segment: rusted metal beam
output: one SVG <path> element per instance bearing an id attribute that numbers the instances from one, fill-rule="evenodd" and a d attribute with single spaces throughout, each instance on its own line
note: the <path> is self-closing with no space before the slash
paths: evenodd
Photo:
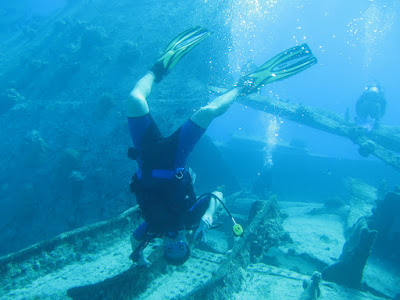
<path id="1" fill-rule="evenodd" d="M 363 156 L 373 155 L 380 159 L 400 172 L 400 156 L 395 152 L 400 152 L 400 128 L 392 126 L 382 126 L 369 132 L 362 128 L 356 126 L 354 122 L 347 121 L 342 117 L 332 112 L 309 106 L 299 104 L 280 101 L 260 95 L 250 95 L 239 100 L 243 104 L 252 108 L 272 114 L 319 130 L 348 138 L 354 143 L 360 146 L 359 152 Z"/>

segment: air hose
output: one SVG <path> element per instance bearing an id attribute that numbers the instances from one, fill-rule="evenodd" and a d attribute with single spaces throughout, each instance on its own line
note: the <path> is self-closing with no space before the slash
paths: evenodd
<path id="1" fill-rule="evenodd" d="M 242 236 L 244 231 L 241 225 L 237 223 L 232 215 L 227 208 L 224 203 L 219 197 L 214 194 L 210 193 L 207 193 L 202 195 L 197 199 L 200 199 L 205 196 L 209 195 L 210 197 L 212 196 L 216 198 L 221 204 L 231 219 L 234 225 L 233 225 L 232 229 L 235 236 Z"/>

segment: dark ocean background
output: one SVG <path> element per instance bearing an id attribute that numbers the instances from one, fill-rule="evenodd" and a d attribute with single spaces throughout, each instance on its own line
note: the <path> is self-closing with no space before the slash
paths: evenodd
<path id="1" fill-rule="evenodd" d="M 212 99 L 208 92 L 208 86 L 229 87 L 238 79 L 246 62 L 258 66 L 274 55 L 297 44 L 308 43 L 319 63 L 295 77 L 262 88 L 261 95 L 329 110 L 343 116 L 348 108 L 352 120 L 355 116 L 355 104 L 367 85 L 378 82 L 385 88 L 388 109 L 381 124 L 399 126 L 400 30 L 400 1 L 360 0 L 355 1 L 307 0 L 189 1 L 32 1 L 1 1 L 0 8 L 0 89 L 1 95 L 0 120 L 2 145 L 0 151 L 0 255 L 16 251 L 42 240 L 72 229 L 116 216 L 135 203 L 127 184 L 137 165 L 126 158 L 126 150 L 130 143 L 124 112 L 124 102 L 136 80 L 146 72 L 171 38 L 188 27 L 200 25 L 214 31 L 213 41 L 197 48 L 183 60 L 169 77 L 158 86 L 149 102 L 155 118 L 164 134 L 170 134 L 197 109 Z M 226 114 L 214 122 L 207 132 L 208 136 L 193 153 L 191 164 L 198 175 L 198 191 L 206 191 L 222 183 L 231 188 L 237 185 L 250 189 L 265 167 L 266 158 L 272 161 L 275 170 L 273 188 L 286 201 L 321 201 L 332 196 L 346 197 L 344 177 L 357 177 L 376 187 L 385 179 L 388 191 L 400 183 L 399 173 L 374 157 L 360 157 L 357 147 L 351 141 L 236 104 Z M 292 151 L 289 145 L 301 145 L 300 150 Z"/>

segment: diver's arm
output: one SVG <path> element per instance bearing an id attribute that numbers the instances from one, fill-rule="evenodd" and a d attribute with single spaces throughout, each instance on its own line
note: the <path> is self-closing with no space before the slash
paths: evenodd
<path id="1" fill-rule="evenodd" d="M 133 251 L 130 257 L 131 260 L 136 263 L 140 266 L 147 266 L 147 267 L 151 265 L 151 262 L 146 259 L 143 252 L 144 249 L 141 249 L 137 254 L 137 258 L 136 255 L 136 250 L 139 246 L 141 242 L 141 241 L 136 240 L 134 236 L 132 234 L 130 238 L 130 239 L 132 250 Z"/>
<path id="2" fill-rule="evenodd" d="M 127 103 L 126 111 L 128 117 L 140 117 L 145 115 L 149 113 L 149 107 L 146 99 L 149 95 L 151 91 L 154 81 L 155 77 L 152 72 L 148 72 L 147 74 L 138 81 L 133 89 L 130 94 Z"/>
<path id="3" fill-rule="evenodd" d="M 195 233 L 194 237 L 195 241 L 198 237 L 201 237 L 202 241 L 206 243 L 206 234 L 209 228 L 212 226 L 213 222 L 214 215 L 217 211 L 220 206 L 221 205 L 219 201 L 216 197 L 218 197 L 221 201 L 223 200 L 223 196 L 222 192 L 216 191 L 212 193 L 211 194 L 208 208 L 206 211 L 203 215 L 201 219 L 200 224 L 196 232 Z"/>
<path id="4" fill-rule="evenodd" d="M 136 238 L 132 235 L 131 234 L 130 239 L 131 247 L 133 251 L 139 246 L 140 242 L 141 241 L 136 240 Z"/>
<path id="5" fill-rule="evenodd" d="M 198 110 L 190 119 L 193 122 L 205 130 L 209 126 L 212 120 L 226 112 L 231 105 L 236 99 L 240 94 L 240 88 L 234 88 L 228 92 L 216 98 L 214 101 Z"/>
<path id="6" fill-rule="evenodd" d="M 209 205 L 208 209 L 206 211 L 202 217 L 202 220 L 206 222 L 211 226 L 213 222 L 213 219 L 214 215 L 217 211 L 221 204 L 220 203 L 217 199 L 216 197 L 218 197 L 221 201 L 223 200 L 223 196 L 222 192 L 217 191 L 213 191 L 215 192 L 211 193 Z"/>

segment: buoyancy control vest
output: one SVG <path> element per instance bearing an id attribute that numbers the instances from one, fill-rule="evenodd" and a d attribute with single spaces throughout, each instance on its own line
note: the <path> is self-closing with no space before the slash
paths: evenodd
<path id="1" fill-rule="evenodd" d="M 138 163 L 138 170 L 133 176 L 130 185 L 131 190 L 135 195 L 140 208 L 151 232 L 157 233 L 171 231 L 181 228 L 184 214 L 195 203 L 196 199 L 193 187 L 191 172 L 182 166 L 176 166 L 177 146 L 177 142 L 178 134 L 173 134 L 170 138 L 154 140 L 149 143 L 145 143 L 141 149 L 132 149 L 128 150 L 128 157 L 132 159 L 136 159 Z"/>

